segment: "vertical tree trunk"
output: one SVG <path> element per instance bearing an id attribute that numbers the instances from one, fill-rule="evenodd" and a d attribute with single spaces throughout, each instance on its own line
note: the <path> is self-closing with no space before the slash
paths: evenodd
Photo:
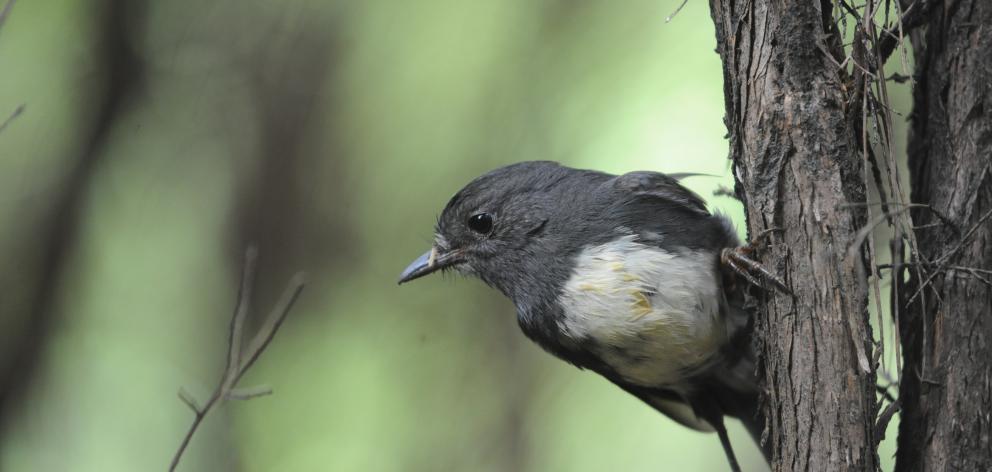
<path id="1" fill-rule="evenodd" d="M 795 296 L 768 292 L 756 328 L 766 395 L 764 410 L 767 421 L 766 440 L 771 443 L 773 470 L 873 470 L 877 465 L 873 434 L 875 410 L 874 367 L 870 361 L 870 330 L 866 311 L 867 290 L 859 281 L 859 257 L 845 257 L 865 219 L 861 208 L 847 205 L 866 201 L 860 142 L 860 109 L 848 111 L 844 71 L 831 56 L 843 57 L 831 14 L 832 2 L 828 0 L 710 0 L 724 72 L 728 130 L 738 194 L 745 203 L 749 231 L 752 237 L 771 227 L 782 229 L 768 237 L 769 245 L 758 254 L 766 266 L 785 277 Z"/>
<path id="2" fill-rule="evenodd" d="M 909 148 L 909 163 L 913 187 L 912 201 L 929 204 L 934 211 L 920 210 L 914 214 L 919 251 L 925 263 L 922 281 L 915 270 L 908 271 L 913 277 L 900 292 L 904 307 L 933 273 L 932 281 L 911 302 L 901 321 L 905 358 L 900 395 L 904 410 L 900 426 L 897 471 L 963 470 L 992 471 L 992 316 L 992 233 L 992 108 L 992 81 L 992 4 L 987 0 L 947 1 L 935 8 L 926 30 L 912 36 L 918 71 Z M 983 269 L 987 272 L 962 269 L 966 267 Z M 953 224 L 942 222 L 937 213 Z"/>
<path id="3" fill-rule="evenodd" d="M 98 19 L 93 27 L 97 34 L 96 54 L 92 58 L 94 68 L 103 74 L 101 86 L 92 91 L 100 97 L 85 108 L 83 121 L 91 127 L 81 139 L 78 157 L 66 158 L 64 175 L 54 180 L 49 201 L 40 200 L 38 210 L 43 216 L 37 228 L 25 232 L 32 242 L 23 246 L 27 249 L 6 263 L 3 269 L 17 274 L 13 280 L 24 279 L 25 293 L 11 297 L 15 303 L 24 298 L 23 304 L 0 303 L 0 316 L 16 317 L 15 325 L 24 326 L 9 338 L 12 342 L 0 348 L 0 417 L 17 404 L 28 379 L 34 374 L 41 357 L 49 331 L 57 322 L 53 307 L 59 299 L 64 267 L 75 243 L 81 208 L 92 175 L 99 165 L 104 149 L 119 115 L 128 106 L 132 93 L 140 88 L 143 82 L 143 65 L 130 40 L 144 31 L 144 1 L 107 0 L 92 7 Z M 5 9 L 11 7 L 12 2 L 5 2 Z M 1 312 L 10 309 L 11 315 Z"/>

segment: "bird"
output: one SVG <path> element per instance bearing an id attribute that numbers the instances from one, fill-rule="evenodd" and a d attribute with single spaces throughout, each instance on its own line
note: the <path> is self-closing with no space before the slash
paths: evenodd
<path id="1" fill-rule="evenodd" d="M 767 281 L 784 291 L 789 287 L 751 258 L 753 245 L 742 245 L 728 216 L 710 212 L 702 198 L 680 184 L 678 179 L 693 175 L 638 171 L 618 175 L 564 166 L 552 161 L 527 161 L 500 167 L 472 180 L 449 200 L 437 220 L 431 248 L 402 270 L 400 285 L 435 272 L 453 271 L 479 279 L 512 300 L 522 333 L 551 354 L 579 368 L 593 371 L 678 423 L 696 431 L 716 432 L 732 471 L 741 470 L 725 429 L 724 416 L 739 418 L 758 444 L 766 423 L 758 405 L 760 392 L 751 340 L 753 317 L 746 306 L 745 287 Z M 762 446 L 767 461 L 771 452 Z"/>

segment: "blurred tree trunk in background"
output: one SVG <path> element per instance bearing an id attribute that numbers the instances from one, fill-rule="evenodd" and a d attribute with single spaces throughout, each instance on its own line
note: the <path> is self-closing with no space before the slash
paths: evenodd
<path id="1" fill-rule="evenodd" d="M 900 395 L 904 410 L 900 427 L 896 471 L 950 470 L 992 470 L 992 363 L 992 276 L 988 271 L 992 266 L 992 116 L 987 108 L 992 106 L 992 4 L 985 0 L 962 0 L 934 8 L 927 29 L 911 35 L 917 68 L 908 159 L 913 188 L 912 201 L 927 204 L 948 221 L 942 221 L 926 209 L 913 210 L 921 259 L 931 264 L 921 281 L 914 270 L 908 271 L 912 278 L 898 291 L 904 312 L 901 327 L 905 356 Z M 959 269 L 965 267 L 979 268 L 979 271 Z"/>
<path id="2" fill-rule="evenodd" d="M 745 204 L 749 233 L 752 238 L 768 229 L 780 228 L 767 238 L 769 244 L 758 253 L 763 263 L 786 279 L 796 295 L 768 292 L 756 324 L 761 373 L 767 395 L 762 409 L 767 419 L 765 438 L 772 451 L 772 470 L 873 470 L 878 467 L 873 432 L 876 405 L 874 365 L 867 359 L 871 336 L 867 313 L 867 287 L 860 283 L 858 262 L 845 257 L 865 219 L 862 205 L 866 196 L 859 139 L 861 111 L 850 112 L 846 106 L 849 93 L 843 86 L 847 74 L 827 56 L 842 57 L 842 39 L 833 22 L 830 1 L 710 0 L 719 53 L 723 61 L 727 127 L 738 195 Z"/>
<path id="3" fill-rule="evenodd" d="M 24 303 L 0 307 L 9 310 L 19 325 L 19 331 L 13 341 L 5 346 L 0 358 L 0 418 L 4 415 L 34 372 L 51 327 L 57 324 L 53 307 L 57 301 L 65 264 L 76 240 L 81 207 L 92 176 L 99 165 L 113 126 L 142 82 L 142 62 L 131 46 L 130 36 L 140 35 L 144 27 L 143 11 L 146 6 L 144 1 L 108 0 L 94 6 L 99 10 L 94 62 L 102 77 L 99 88 L 93 92 L 98 98 L 90 103 L 82 120 L 90 125 L 81 134 L 81 143 L 76 155 L 70 158 L 55 190 L 40 211 L 43 215 L 36 229 L 24 233 L 32 250 L 14 256 L 15 263 L 3 268 L 27 275 L 24 292 L 11 298 L 25 297 Z"/>

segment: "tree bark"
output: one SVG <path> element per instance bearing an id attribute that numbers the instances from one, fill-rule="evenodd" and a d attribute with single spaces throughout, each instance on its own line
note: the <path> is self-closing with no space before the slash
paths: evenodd
<path id="1" fill-rule="evenodd" d="M 917 70 L 909 148 L 909 162 L 914 202 L 927 203 L 933 210 L 914 211 L 915 230 L 924 271 L 907 270 L 911 278 L 900 291 L 900 306 L 904 307 L 900 329 L 905 352 L 900 394 L 903 410 L 898 440 L 897 471 L 951 470 L 970 471 L 992 471 L 992 310 L 992 274 L 962 268 L 992 269 L 992 111 L 984 108 L 992 106 L 992 4 L 986 0 L 947 1 L 933 10 L 926 30 L 912 35 Z"/>
<path id="2" fill-rule="evenodd" d="M 866 199 L 860 143 L 860 109 L 849 111 L 845 88 L 846 72 L 835 63 L 843 56 L 840 39 L 831 16 L 832 1 L 710 0 L 723 69 L 731 157 L 737 181 L 737 194 L 745 204 L 749 232 L 753 237 L 772 227 L 782 229 L 768 236 L 769 244 L 758 254 L 765 265 L 785 278 L 795 295 L 766 292 L 755 329 L 766 398 L 762 407 L 767 420 L 765 439 L 772 449 L 772 470 L 874 470 L 877 466 L 873 428 L 876 408 L 874 366 L 870 359 L 870 329 L 867 316 L 867 287 L 860 282 L 861 252 L 845 257 L 865 219 L 862 205 Z"/>

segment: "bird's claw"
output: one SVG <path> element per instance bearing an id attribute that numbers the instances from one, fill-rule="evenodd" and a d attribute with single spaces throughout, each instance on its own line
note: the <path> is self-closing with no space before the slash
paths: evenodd
<path id="1" fill-rule="evenodd" d="M 756 275 L 772 283 L 781 292 L 791 295 L 791 291 L 783 280 L 756 261 L 748 257 L 755 249 L 770 233 L 779 230 L 775 228 L 771 228 L 760 233 L 751 244 L 734 248 L 724 248 L 721 253 L 721 263 L 732 270 L 751 284 L 764 289 L 766 285 L 758 279 Z"/>

